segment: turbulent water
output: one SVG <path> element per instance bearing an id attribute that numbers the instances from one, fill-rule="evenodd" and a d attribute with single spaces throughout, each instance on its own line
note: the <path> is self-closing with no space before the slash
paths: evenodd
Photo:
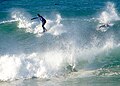
<path id="1" fill-rule="evenodd" d="M 5 86 L 19 86 L 23 85 L 27 86 L 29 83 L 29 86 L 56 86 L 56 84 L 59 86 L 79 86 L 81 83 L 81 86 L 103 86 L 101 85 L 108 86 L 119 86 L 120 77 L 120 37 L 119 39 L 120 33 L 120 4 L 118 0 L 113 0 L 109 1 L 105 0 L 49 0 L 0 0 L 0 85 Z M 38 13 L 42 15 L 48 22 L 44 25 L 48 31 L 43 34 L 42 31 L 42 25 L 40 19 L 32 20 L 30 18 L 36 17 Z M 111 27 L 104 27 L 100 28 L 98 27 L 104 24 L 109 24 Z"/>

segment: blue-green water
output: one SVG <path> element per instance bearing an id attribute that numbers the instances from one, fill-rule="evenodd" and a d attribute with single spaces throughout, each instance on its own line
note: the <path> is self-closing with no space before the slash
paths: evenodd
<path id="1" fill-rule="evenodd" d="M 36 86 L 79 86 L 119 86 L 120 76 L 119 78 L 120 72 L 120 29 L 119 31 L 120 25 L 120 4 L 118 0 L 100 0 L 102 1 L 96 0 L 38 0 L 0 0 L 0 81 L 0 85 L 5 86 Z M 32 21 L 31 18 L 36 17 L 38 13 L 42 15 L 48 22 L 44 25 L 48 31 L 43 34 L 41 33 L 42 29 L 41 25 L 41 21 L 37 20 L 37 19 Z M 100 25 L 108 23 L 111 27 L 98 28 Z"/>

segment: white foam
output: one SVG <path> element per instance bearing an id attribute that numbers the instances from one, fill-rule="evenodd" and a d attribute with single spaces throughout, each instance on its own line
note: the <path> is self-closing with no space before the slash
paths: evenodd
<path id="1" fill-rule="evenodd" d="M 28 15 L 31 15 L 26 12 L 18 10 L 16 12 L 16 10 L 12 12 L 11 15 L 14 20 L 15 18 L 15 21 L 18 21 L 18 27 L 21 28 L 25 28 L 25 31 L 28 32 L 33 33 L 38 35 L 42 35 L 38 33 L 44 32 L 43 31 L 43 29 L 41 23 L 37 21 L 31 20 L 30 20 L 32 17 Z M 45 26 L 48 31 L 48 33 L 50 33 L 52 35 L 59 35 L 65 32 L 63 28 L 63 25 L 61 23 L 62 18 L 61 18 L 60 14 L 56 14 L 56 20 L 52 20 L 46 19 L 47 20 L 47 24 L 46 22 Z"/>
<path id="2" fill-rule="evenodd" d="M 8 21 L 4 21 L 0 22 L 0 24 L 11 23 L 12 22 L 16 22 L 16 20 L 6 20 Z"/>
<path id="3" fill-rule="evenodd" d="M 63 66 L 64 60 L 68 59 L 70 59 L 65 57 L 65 53 L 61 52 L 63 51 L 56 50 L 54 51 L 50 51 L 42 53 L 43 54 L 34 53 L 27 55 L 28 54 L 16 55 L 8 55 L 0 56 L 0 79 L 1 81 L 5 81 L 19 79 L 26 79 L 34 77 L 43 78 L 49 78 L 53 76 L 60 75 L 58 74 L 62 71 L 61 69 Z"/>
<path id="4" fill-rule="evenodd" d="M 61 25 L 61 20 L 62 20 L 61 16 L 58 14 L 56 14 L 56 20 L 51 20 L 47 19 L 47 24 L 46 22 L 45 26 L 48 31 L 46 32 L 52 35 L 56 35 L 54 36 L 60 35 L 65 32 L 65 29 L 62 28 L 64 28 L 62 23 Z M 41 25 L 42 27 L 41 23 L 40 25 L 38 25 L 33 29 L 35 29 L 34 33 L 37 33 L 40 34 L 38 33 L 43 31 Z"/>
<path id="5" fill-rule="evenodd" d="M 60 49 L 62 48 L 56 47 L 56 48 L 51 50 L 45 51 L 41 53 L 38 51 L 39 53 L 24 54 L 16 55 L 6 55 L 0 56 L 0 79 L 1 81 L 5 81 L 19 79 L 26 79 L 34 77 L 43 78 L 49 78 L 53 77 L 57 75 L 59 76 L 61 73 L 64 74 L 66 69 L 65 68 L 69 65 L 70 65 L 76 68 L 76 64 L 78 66 L 80 66 L 76 63 L 83 60 L 90 62 L 93 61 L 96 55 L 100 54 L 105 51 L 114 48 L 114 41 L 111 36 L 111 38 L 108 40 L 106 40 L 105 44 L 103 46 L 99 47 L 97 47 L 97 43 L 98 39 L 95 38 L 92 42 L 93 47 L 81 48 L 77 47 L 74 42 L 71 42 L 63 44 L 64 45 L 67 47 L 64 49 Z M 81 76 L 85 76 L 87 73 L 81 73 Z M 87 76 L 90 74 L 88 72 L 88 75 Z M 77 70 L 79 70 L 78 68 Z"/>
<path id="6" fill-rule="evenodd" d="M 100 28 L 98 27 L 104 24 L 110 24 L 108 25 L 112 26 L 115 24 L 112 22 L 119 20 L 120 20 L 120 19 L 117 12 L 115 8 L 115 4 L 110 2 L 108 2 L 106 8 L 104 9 L 106 10 L 101 13 L 99 19 L 98 17 L 99 25 L 97 26 L 97 30 L 102 30 L 100 31 L 104 32 L 108 30 L 108 27 L 102 28 Z"/>
<path id="7" fill-rule="evenodd" d="M 19 58 L 15 58 L 14 56 L 10 57 L 7 55 L 5 57 L 4 55 L 1 59 L 0 57 L 0 80 L 5 81 L 9 79 L 10 80 L 14 80 L 12 79 L 16 78 L 17 74 L 17 72 L 19 69 L 21 63 Z"/>
<path id="8" fill-rule="evenodd" d="M 36 55 L 34 52 L 33 54 L 26 56 L 28 55 L 24 55 L 16 56 L 15 55 L 11 56 L 7 55 L 3 56 L 0 57 L 0 80 L 2 81 L 13 80 L 18 79 L 22 79 L 36 77 L 40 77 L 44 78 L 47 77 L 46 74 L 46 69 L 44 67 L 44 62 L 43 64 L 42 60 L 36 58 L 35 59 Z"/>
<path id="9" fill-rule="evenodd" d="M 110 23 L 111 21 L 115 21 L 120 19 L 115 8 L 115 7 L 114 3 L 108 2 L 106 8 L 106 10 L 101 13 L 99 20 L 99 22 L 105 24 L 103 23 L 107 24 L 105 23 Z"/>
<path id="10" fill-rule="evenodd" d="M 63 69 L 67 67 L 65 66 L 71 65 L 74 67 L 76 66 L 77 62 L 84 60 L 91 62 L 95 57 L 97 55 L 105 51 L 106 50 L 113 48 L 114 42 L 111 38 L 111 40 L 106 40 L 105 44 L 103 46 L 99 47 L 96 45 L 98 45 L 97 41 L 100 41 L 96 38 L 90 43 L 95 46 L 90 47 L 86 45 L 88 47 L 81 47 L 77 46 L 75 42 L 76 40 L 71 40 L 70 36 L 66 41 L 64 38 L 59 43 L 62 45 L 60 46 L 53 46 L 56 47 L 49 50 L 49 46 L 48 48 L 48 52 L 46 48 L 45 51 L 41 53 L 42 52 L 37 51 L 38 53 L 25 54 L 17 55 L 12 55 L 12 56 L 8 54 L 6 55 L 0 56 L 0 80 L 3 81 L 19 79 L 25 79 L 34 77 L 43 78 L 48 78 L 52 76 L 59 75 L 60 72 L 64 73 Z M 32 21 L 30 19 L 27 15 L 26 17 L 26 13 L 18 11 L 13 11 L 12 16 L 17 22 L 18 20 L 18 27 L 21 28 L 25 28 L 26 32 L 28 32 L 33 33 L 38 35 L 40 31 L 42 29 L 41 25 L 38 24 L 38 22 Z M 62 19 L 60 15 L 58 13 L 55 20 L 51 20 L 47 19 L 47 22 L 45 26 L 48 30 L 49 29 L 47 33 L 51 34 L 52 35 L 61 35 L 64 31 L 64 27 L 62 23 L 61 24 Z M 74 33 L 68 35 L 75 35 L 73 34 Z M 86 72 L 83 76 L 87 74 Z M 55 42 L 52 40 L 54 42 L 49 42 L 51 43 Z M 38 45 L 41 46 L 43 45 Z M 75 39 L 75 37 L 73 38 Z M 32 52 L 34 52 L 33 50 Z M 78 38 L 78 35 L 77 36 Z M 89 76 L 89 73 L 88 74 Z"/>
<path id="11" fill-rule="evenodd" d="M 94 75 L 95 71 L 96 70 L 79 70 L 78 72 L 74 72 L 68 75 L 70 76 L 67 77 L 74 78 L 75 77 L 76 78 L 77 77 L 82 78 L 96 76 Z"/>
<path id="12" fill-rule="evenodd" d="M 17 21 L 18 21 L 18 27 L 21 28 L 26 28 L 26 31 L 29 32 L 33 31 L 32 28 L 32 24 L 33 24 L 35 23 L 30 21 L 30 17 L 28 13 L 22 11 L 16 10 L 15 10 L 11 13 L 11 17 Z"/>

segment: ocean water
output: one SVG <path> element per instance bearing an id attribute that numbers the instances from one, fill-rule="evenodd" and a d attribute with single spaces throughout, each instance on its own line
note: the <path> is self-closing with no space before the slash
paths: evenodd
<path id="1" fill-rule="evenodd" d="M 119 0 L 0 0 L 0 86 L 119 86 L 120 84 L 120 24 L 120 4 Z M 31 18 L 36 17 L 38 13 L 42 15 L 48 22 L 44 25 L 48 31 L 43 34 L 42 31 L 41 22 L 39 19 L 31 20 Z M 109 24 L 110 27 L 99 28 L 99 26 L 105 24 Z"/>

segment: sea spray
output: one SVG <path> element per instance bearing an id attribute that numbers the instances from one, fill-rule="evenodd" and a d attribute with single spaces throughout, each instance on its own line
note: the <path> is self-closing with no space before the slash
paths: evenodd
<path id="1" fill-rule="evenodd" d="M 18 56 L 12 55 L 14 56 L 5 55 L 7 56 L 1 56 L 0 59 L 0 64 L 1 62 L 0 69 L 1 67 L 0 71 L 1 69 L 0 75 L 1 75 L 0 79 L 1 81 L 5 81 L 9 80 L 12 81 L 10 80 L 20 79 L 20 78 L 22 79 L 36 77 L 40 75 L 42 75 L 39 77 L 43 77 L 41 76 L 45 77 L 43 74 L 45 73 L 44 66 L 41 65 L 43 65 L 42 63 L 42 59 L 41 61 L 35 58 L 32 57 L 35 57 L 35 54 L 32 54 L 28 57 L 24 57 L 25 55 Z M 41 73 L 40 71 L 41 69 Z"/>
<path id="2" fill-rule="evenodd" d="M 68 77 L 68 75 L 72 75 L 74 71 L 70 71 L 74 68 L 77 70 L 76 74 L 83 75 L 80 77 L 89 77 L 89 69 L 95 68 L 98 69 L 105 65 L 102 63 L 107 62 L 104 64 L 109 65 L 109 63 L 114 63 L 118 61 L 119 59 L 119 49 L 115 51 L 114 52 L 114 48 L 119 48 L 118 43 L 119 45 L 119 40 L 114 39 L 116 38 L 116 37 L 114 33 L 110 33 L 106 31 L 106 33 L 101 33 L 103 32 L 96 31 L 94 27 L 97 26 L 96 21 L 92 22 L 92 20 L 85 16 L 83 19 L 81 17 L 76 19 L 72 15 L 72 20 L 70 19 L 71 17 L 67 17 L 60 13 L 56 14 L 55 19 L 51 19 L 51 17 L 49 14 L 50 18 L 45 16 L 48 14 L 42 16 L 46 18 L 47 22 L 45 26 L 48 30 L 48 32 L 47 32 L 41 36 L 36 37 L 36 35 L 39 35 L 40 29 L 42 32 L 42 29 L 41 24 L 39 20 L 31 21 L 30 19 L 34 17 L 30 16 L 33 14 L 36 15 L 36 14 L 24 11 L 17 9 L 17 11 L 12 11 L 11 15 L 12 19 L 10 20 L 14 20 L 18 22 L 14 23 L 8 24 L 9 22 L 2 23 L 0 27 L 0 38 L 0 54 L 1 52 L 0 59 L 0 81 L 4 81 L 20 79 L 39 78 L 43 79 L 46 78 L 52 79 L 53 78 L 51 77 L 61 79 L 59 78 L 62 74 L 63 77 Z M 102 58 L 101 62 L 101 66 L 99 66 L 99 61 L 98 63 L 96 59 L 100 59 Z M 110 53 L 112 51 L 115 55 L 112 57 Z M 12 32 L 11 29 L 16 29 Z M 63 34 L 64 30 L 66 32 Z M 111 59 L 109 61 L 109 58 L 113 58 Z M 22 30 L 17 30 L 17 29 L 21 29 Z M 113 37 L 110 35 L 114 35 Z M 85 71 L 88 70 L 88 72 Z M 118 52 L 117 54 L 115 53 Z M 79 77 L 81 76 L 76 76 Z"/>
<path id="3" fill-rule="evenodd" d="M 24 29 L 28 32 L 31 32 L 32 30 L 32 24 L 35 22 L 31 22 L 30 19 L 30 15 L 26 12 L 22 11 L 24 10 L 19 10 L 15 9 L 17 10 L 13 10 L 11 14 L 11 16 L 14 20 L 18 21 L 18 27 L 21 28 L 26 28 Z"/>
<path id="4" fill-rule="evenodd" d="M 114 21 L 120 20 L 120 19 L 116 10 L 115 5 L 114 3 L 108 2 L 106 8 L 104 9 L 106 10 L 101 13 L 99 19 L 98 17 L 99 25 L 97 26 L 97 30 L 101 30 L 103 32 L 108 31 L 106 30 L 110 27 L 105 27 L 99 28 L 99 26 L 106 24 L 110 24 L 108 25 L 113 26 L 114 25 Z"/>
<path id="5" fill-rule="evenodd" d="M 38 18 L 39 21 L 34 20 L 36 21 L 30 20 L 32 18 L 29 13 L 25 12 L 26 11 L 16 10 L 18 11 L 15 10 L 13 11 L 12 11 L 11 15 L 14 20 L 15 18 L 15 21 L 18 21 L 18 27 L 20 28 L 24 28 L 26 32 L 28 32 L 40 35 L 42 35 L 38 33 L 40 33 L 44 30 L 42 30 L 42 25 L 40 20 Z M 56 20 L 45 19 L 47 20 L 47 24 L 46 22 L 45 26 L 48 31 L 48 33 L 50 33 L 52 35 L 60 35 L 60 34 L 65 32 L 63 29 L 63 25 L 61 23 L 62 18 L 61 18 L 60 14 L 56 14 Z"/>

